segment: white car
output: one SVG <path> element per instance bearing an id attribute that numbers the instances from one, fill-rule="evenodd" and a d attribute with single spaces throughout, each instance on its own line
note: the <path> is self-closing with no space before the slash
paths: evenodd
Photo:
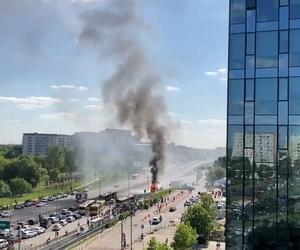
<path id="1" fill-rule="evenodd" d="M 52 231 L 59 231 L 62 227 L 62 225 L 58 223 L 54 225 Z"/>
<path id="2" fill-rule="evenodd" d="M 46 205 L 46 203 L 42 202 L 38 202 L 36 205 L 36 207 L 42 207 Z"/>
<path id="3" fill-rule="evenodd" d="M 0 239 L 0 249 L 3 249 L 7 247 L 8 246 L 8 242 L 4 239 Z"/>
<path id="4" fill-rule="evenodd" d="M 51 217 L 50 216 L 51 223 L 54 224 L 59 222 L 59 218 L 57 217 L 53 217 L 55 216 Z"/>
<path id="5" fill-rule="evenodd" d="M 160 223 L 161 221 L 160 217 L 153 217 L 151 221 L 152 226 L 153 225 L 156 225 Z"/>
<path id="6" fill-rule="evenodd" d="M 66 219 L 63 219 L 58 222 L 63 226 L 67 225 L 68 223 Z"/>
<path id="7" fill-rule="evenodd" d="M 1 214 L 2 217 L 5 218 L 12 216 L 12 212 L 8 210 L 4 211 L 2 211 Z"/>
<path id="8" fill-rule="evenodd" d="M 21 237 L 22 239 L 26 239 L 31 238 L 37 236 L 37 233 L 33 231 L 29 230 L 23 230 L 25 231 L 21 231 Z"/>
<path id="9" fill-rule="evenodd" d="M 34 227 L 31 229 L 39 235 L 40 234 L 41 234 L 45 233 L 46 229 L 42 227 Z"/>
<path id="10" fill-rule="evenodd" d="M 191 201 L 186 201 L 184 204 L 185 207 L 189 207 L 193 205 Z"/>

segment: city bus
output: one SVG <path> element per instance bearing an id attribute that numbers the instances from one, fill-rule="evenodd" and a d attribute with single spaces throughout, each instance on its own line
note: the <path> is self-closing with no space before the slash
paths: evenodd
<path id="1" fill-rule="evenodd" d="M 91 206 L 90 204 L 89 211 L 89 216 L 92 217 L 100 215 L 102 211 L 105 204 L 105 201 L 101 200 L 103 201 L 95 201 L 95 204 L 94 202 Z"/>
<path id="2" fill-rule="evenodd" d="M 86 215 L 89 210 L 91 205 L 95 203 L 95 201 L 93 200 L 90 200 L 86 201 L 83 203 L 79 205 L 78 212 L 81 215 Z"/>

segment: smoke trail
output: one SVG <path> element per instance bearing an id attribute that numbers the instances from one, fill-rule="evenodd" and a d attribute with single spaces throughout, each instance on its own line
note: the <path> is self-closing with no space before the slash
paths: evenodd
<path id="1" fill-rule="evenodd" d="M 162 96 L 156 94 L 155 89 L 160 82 L 160 75 L 151 66 L 141 42 L 139 36 L 145 28 L 145 24 L 138 14 L 138 5 L 136 0 L 112 0 L 103 5 L 101 9 L 84 11 L 81 16 L 84 25 L 79 38 L 82 43 L 90 45 L 98 49 L 102 59 L 111 60 L 115 68 L 110 77 L 106 80 L 102 86 L 102 95 L 105 102 L 113 103 L 117 109 L 117 116 L 119 123 L 129 125 L 136 135 L 140 138 L 148 138 L 151 142 L 153 155 L 150 162 L 152 177 L 152 183 L 157 183 L 158 174 L 163 170 L 165 155 L 165 144 L 167 129 L 163 121 L 167 115 L 166 105 Z"/>

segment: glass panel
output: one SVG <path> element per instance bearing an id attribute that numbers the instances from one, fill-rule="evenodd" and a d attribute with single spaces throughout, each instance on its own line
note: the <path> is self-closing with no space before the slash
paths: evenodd
<path id="1" fill-rule="evenodd" d="M 298 168 L 300 167 L 299 165 L 300 161 L 300 126 L 290 126 L 289 129 L 289 154 L 290 162 L 293 164 L 297 164 Z M 300 185 L 300 182 L 299 183 Z"/>
<path id="2" fill-rule="evenodd" d="M 267 32 L 257 32 L 256 42 L 257 40 L 256 49 L 257 57 L 256 66 L 257 68 L 272 67 L 277 67 L 278 49 L 278 32 L 276 31 L 271 31 Z"/>
<path id="3" fill-rule="evenodd" d="M 280 7 L 280 19 L 279 28 L 282 29 L 288 29 L 289 25 L 289 8 L 287 7 Z"/>
<path id="4" fill-rule="evenodd" d="M 257 0 L 257 20 L 260 21 L 269 21 L 278 20 L 278 0 Z"/>
<path id="5" fill-rule="evenodd" d="M 230 37 L 230 44 L 229 67 L 231 69 L 240 69 L 244 68 L 245 50 L 245 34 L 231 34 Z"/>
<path id="6" fill-rule="evenodd" d="M 294 19 L 290 20 L 290 29 L 299 29 L 300 27 L 300 19 Z"/>
<path id="7" fill-rule="evenodd" d="M 289 1 L 290 0 L 280 0 L 280 4 L 281 6 L 288 5 Z"/>
<path id="8" fill-rule="evenodd" d="M 247 79 L 246 82 L 246 101 L 253 101 L 254 99 L 254 80 L 252 79 Z"/>
<path id="9" fill-rule="evenodd" d="M 244 113 L 244 80 L 229 80 L 228 86 L 229 90 L 229 114 L 232 115 L 240 115 Z"/>
<path id="10" fill-rule="evenodd" d="M 247 54 L 250 55 L 255 53 L 255 33 L 248 33 L 247 36 Z"/>
<path id="11" fill-rule="evenodd" d="M 287 126 L 279 126 L 279 137 L 278 141 L 279 145 L 279 148 L 284 149 L 288 148 L 287 147 Z"/>
<path id="12" fill-rule="evenodd" d="M 255 32 L 256 28 L 256 19 L 255 10 L 249 10 L 251 11 L 247 11 L 247 32 Z"/>
<path id="13" fill-rule="evenodd" d="M 287 150 L 279 150 L 278 153 L 278 171 L 280 175 L 286 175 L 288 172 L 287 168 L 288 164 L 288 159 Z"/>
<path id="14" fill-rule="evenodd" d="M 256 114 L 260 115 L 273 114 L 277 114 L 277 79 L 275 78 L 267 78 L 265 79 L 257 79 L 256 82 L 256 96 L 255 109 Z"/>
<path id="15" fill-rule="evenodd" d="M 287 53 L 288 51 L 288 31 L 280 31 L 280 52 L 283 53 Z"/>
<path id="16" fill-rule="evenodd" d="M 246 56 L 246 78 L 254 78 L 255 69 L 254 68 L 255 59 L 254 56 Z"/>
<path id="17" fill-rule="evenodd" d="M 244 78 L 244 70 L 230 70 L 229 73 L 229 79 L 237 79 Z"/>
<path id="18" fill-rule="evenodd" d="M 293 115 L 299 115 L 300 113 L 300 78 L 298 77 L 292 77 L 290 78 L 289 97 L 289 113 Z"/>
<path id="19" fill-rule="evenodd" d="M 300 0 L 290 0 L 290 17 L 291 19 L 295 19 L 300 18 Z"/>
<path id="20" fill-rule="evenodd" d="M 237 124 L 235 125 L 242 125 L 244 122 L 244 116 L 242 115 L 238 116 L 240 115 L 236 115 L 232 116 L 228 116 L 228 123 L 233 125 Z"/>
<path id="21" fill-rule="evenodd" d="M 278 72 L 277 68 L 259 68 L 261 69 L 256 69 L 256 77 L 259 77 L 257 78 L 262 77 L 260 78 L 267 77 L 277 77 L 277 70 Z"/>
<path id="22" fill-rule="evenodd" d="M 233 157 L 243 157 L 243 126 L 234 125 L 230 125 L 229 127 L 228 125 L 228 160 L 231 161 Z"/>
<path id="23" fill-rule="evenodd" d="M 254 122 L 254 103 L 252 102 L 246 102 L 245 105 L 245 123 L 248 124 L 253 124 Z"/>
<path id="24" fill-rule="evenodd" d="M 230 23 L 233 24 L 241 23 L 245 23 L 245 13 L 246 5 L 245 0 L 232 0 L 230 1 L 231 5 L 231 10 Z"/>
<path id="25" fill-rule="evenodd" d="M 279 103 L 278 110 L 278 123 L 281 125 L 287 125 L 288 123 L 288 102 L 284 101 L 285 102 L 279 102 L 278 105 Z"/>
<path id="26" fill-rule="evenodd" d="M 253 148 L 253 126 L 246 126 L 245 129 L 245 147 L 249 148 Z"/>
<path id="27" fill-rule="evenodd" d="M 276 135 L 277 131 L 276 126 L 256 126 L 255 133 L 255 161 L 258 162 L 270 162 L 268 163 L 276 162 L 276 145 L 277 139 Z"/>
<path id="28" fill-rule="evenodd" d="M 258 125 L 276 125 L 277 123 L 277 116 L 267 115 L 261 115 L 257 116 L 256 114 L 255 119 L 255 123 Z"/>
<path id="29" fill-rule="evenodd" d="M 256 0 L 247 0 L 247 3 L 246 8 L 249 9 L 255 9 L 256 7 Z"/>
<path id="30" fill-rule="evenodd" d="M 300 67 L 289 67 L 289 76 L 293 77 L 294 75 L 294 77 L 299 76 L 300 76 Z"/>
<path id="31" fill-rule="evenodd" d="M 230 33 L 241 33 L 245 32 L 245 24 L 233 24 L 235 25 L 231 25 L 230 28 Z"/>
<path id="32" fill-rule="evenodd" d="M 288 65 L 289 61 L 288 60 L 288 54 L 280 54 L 279 57 L 279 76 L 282 77 L 287 77 L 288 75 L 289 70 Z"/>
<path id="33" fill-rule="evenodd" d="M 258 22 L 257 24 L 256 31 L 267 31 L 278 30 L 278 25 L 279 25 L 278 21 L 271 21 L 269 22 Z"/>
<path id="34" fill-rule="evenodd" d="M 288 78 L 280 78 L 279 81 L 279 100 L 287 100 L 288 92 Z"/>
<path id="35" fill-rule="evenodd" d="M 290 33 L 290 66 L 300 66 L 300 33 L 300 29 L 295 29 L 297 30 L 291 30 Z"/>
<path id="36" fill-rule="evenodd" d="M 300 125 L 300 116 L 298 115 L 296 116 L 289 116 L 289 124 L 292 125 Z"/>

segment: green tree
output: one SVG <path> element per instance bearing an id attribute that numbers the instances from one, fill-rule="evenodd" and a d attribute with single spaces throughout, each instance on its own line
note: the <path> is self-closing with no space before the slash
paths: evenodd
<path id="1" fill-rule="evenodd" d="M 226 156 L 222 156 L 224 157 L 218 157 L 217 160 L 214 161 L 213 166 L 216 167 L 220 167 L 225 169 L 226 167 L 226 163 L 227 161 Z"/>
<path id="2" fill-rule="evenodd" d="M 5 197 L 9 195 L 10 189 L 8 185 L 2 180 L 0 180 L 0 195 L 1 199 L 3 197 Z"/>
<path id="3" fill-rule="evenodd" d="M 75 156 L 75 152 L 71 150 L 65 150 L 64 165 L 65 166 L 64 168 L 66 172 L 66 173 L 71 174 L 77 171 L 76 161 Z"/>
<path id="4" fill-rule="evenodd" d="M 58 169 L 56 168 L 52 169 L 50 169 L 49 172 L 49 176 L 50 180 L 54 182 L 58 182 L 60 173 Z"/>
<path id="5" fill-rule="evenodd" d="M 172 249 L 168 246 L 166 245 L 168 244 L 158 242 L 155 237 L 152 237 L 150 240 L 146 249 L 149 250 L 170 250 Z"/>
<path id="6" fill-rule="evenodd" d="M 209 234 L 213 231 L 215 223 L 215 220 L 210 210 L 209 212 L 201 203 L 193 206 L 188 209 L 186 213 L 183 217 L 183 221 L 186 223 L 190 224 L 196 231 L 199 236 L 199 241 L 207 241 L 208 239 Z"/>
<path id="7" fill-rule="evenodd" d="M 59 173 L 64 171 L 64 167 L 65 155 L 64 149 L 58 146 L 54 146 L 50 148 L 49 148 L 46 154 L 45 161 L 45 166 L 48 171 L 50 178 L 50 180 L 55 181 L 57 181 Z M 57 173 L 58 171 L 58 175 Z"/>
<path id="8" fill-rule="evenodd" d="M 22 178 L 17 177 L 15 178 L 11 179 L 9 184 L 10 188 L 11 191 L 13 196 L 21 195 L 25 193 L 31 192 L 32 191 L 32 187 L 31 184 L 24 179 Z"/>
<path id="9" fill-rule="evenodd" d="M 217 212 L 217 211 L 215 203 L 211 195 L 209 194 L 204 194 L 201 198 L 201 202 L 200 204 L 209 212 L 213 219 L 214 217 L 215 219 Z"/>
<path id="10" fill-rule="evenodd" d="M 175 231 L 174 242 L 172 243 L 172 247 L 175 249 L 173 250 L 190 250 L 194 246 L 197 241 L 198 235 L 195 229 L 193 228 L 188 224 L 180 224 L 177 228 L 176 233 Z"/>
<path id="11" fill-rule="evenodd" d="M 16 162 L 17 165 L 18 163 L 19 171 L 19 177 L 23 178 L 28 182 L 34 187 L 36 187 L 39 182 L 40 178 L 39 171 L 39 167 L 32 157 L 24 156 L 20 156 Z"/>

